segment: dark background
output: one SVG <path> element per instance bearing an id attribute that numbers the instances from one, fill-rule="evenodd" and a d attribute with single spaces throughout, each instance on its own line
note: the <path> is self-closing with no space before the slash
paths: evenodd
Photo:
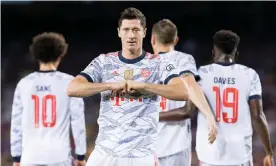
<path id="1" fill-rule="evenodd" d="M 7 2 L 1 2 L 1 81 L 2 85 L 1 92 L 2 97 L 1 100 L 1 140 L 2 166 L 10 165 L 9 138 L 11 107 L 14 89 L 18 81 L 27 74 L 36 70 L 38 66 L 29 53 L 28 48 L 32 41 L 32 37 L 44 31 L 50 32 L 51 31 L 62 33 L 69 44 L 69 48 L 68 53 L 61 64 L 59 70 L 74 75 L 78 74 L 90 61 L 101 53 L 113 52 L 121 49 L 121 44 L 117 34 L 118 19 L 122 11 L 128 7 L 135 7 L 142 11 L 147 18 L 148 33 L 144 41 L 144 50 L 151 52 L 150 39 L 151 28 L 153 24 L 161 19 L 166 18 L 170 19 L 177 25 L 180 39 L 176 49 L 192 54 L 197 62 L 198 66 L 209 63 L 211 59 L 212 41 L 212 37 L 215 32 L 221 29 L 229 29 L 235 31 L 241 37 L 239 63 L 242 63 L 256 70 L 260 76 L 263 85 L 264 105 L 265 113 L 267 117 L 272 140 L 276 145 L 276 105 L 275 101 L 276 91 L 275 80 L 276 64 L 276 44 L 275 37 L 276 23 L 275 19 L 276 9 L 276 2 L 33 2 L 29 1 L 23 2 Z M 86 116 L 89 152 L 93 149 L 93 145 L 97 132 L 96 120 L 98 115 L 99 103 L 99 96 L 86 98 Z M 261 165 L 264 154 L 261 142 L 258 137 L 254 137 L 254 161 L 256 166 Z M 196 155 L 193 149 L 193 165 L 198 165 Z M 197 124 L 193 123 L 193 133 Z"/>

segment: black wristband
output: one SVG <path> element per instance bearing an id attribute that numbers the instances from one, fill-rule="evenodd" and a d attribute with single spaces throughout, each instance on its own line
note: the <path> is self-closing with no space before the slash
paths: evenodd
<path id="1" fill-rule="evenodd" d="M 15 156 L 17 157 L 12 157 L 13 162 L 20 162 L 21 158 L 21 156 Z"/>
<path id="2" fill-rule="evenodd" d="M 81 161 L 84 160 L 85 160 L 85 155 L 77 155 L 77 160 Z"/>

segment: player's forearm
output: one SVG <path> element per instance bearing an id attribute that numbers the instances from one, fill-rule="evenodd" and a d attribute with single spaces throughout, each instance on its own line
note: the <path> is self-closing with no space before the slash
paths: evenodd
<path id="1" fill-rule="evenodd" d="M 187 119 L 193 117 L 196 112 L 197 108 L 190 100 L 186 102 L 184 107 L 182 107 L 170 110 L 166 112 L 161 112 L 159 113 L 160 117 L 159 120 L 162 121 L 178 121 Z"/>
<path id="2" fill-rule="evenodd" d="M 86 155 L 87 148 L 86 139 L 86 135 L 85 122 L 84 115 L 78 115 L 80 116 L 76 119 L 72 119 L 71 122 L 72 134 L 74 139 L 75 147 L 75 152 L 78 156 L 80 158 L 84 157 L 85 153 Z"/>
<path id="3" fill-rule="evenodd" d="M 10 144 L 11 156 L 13 157 L 13 161 L 16 162 L 20 162 L 21 157 L 22 153 L 22 112 L 23 114 L 22 110 L 23 108 L 20 102 L 18 101 L 14 101 L 12 111 L 11 121 L 10 140 Z"/>
<path id="4" fill-rule="evenodd" d="M 188 92 L 189 98 L 199 110 L 200 112 L 204 114 L 205 117 L 210 119 L 214 119 L 214 117 L 212 113 L 211 109 L 203 92 L 200 87 L 196 82 L 194 79 L 189 79 L 191 78 L 185 79 L 184 77 L 184 83 L 186 88 Z"/>
<path id="5" fill-rule="evenodd" d="M 22 153 L 22 136 L 21 127 L 20 125 L 12 124 L 11 127 L 11 138 L 10 138 L 11 156 L 12 156 L 14 161 L 16 162 L 20 162 L 20 160 Z M 12 121 L 13 123 L 13 120 Z"/>
<path id="6" fill-rule="evenodd" d="M 20 162 L 22 153 L 22 138 L 17 137 L 17 139 L 13 138 L 11 138 L 11 155 L 14 163 L 15 162 Z M 13 137 L 15 136 L 10 136 Z"/>
<path id="7" fill-rule="evenodd" d="M 160 112 L 159 115 L 159 121 L 180 121 L 185 119 L 190 118 L 190 116 L 189 112 L 185 112 L 183 109 L 185 108 L 183 107 L 175 109 L 174 109 L 167 112 Z"/>
<path id="8" fill-rule="evenodd" d="M 75 97 L 87 97 L 100 93 L 104 91 L 109 90 L 109 84 L 107 83 L 92 83 L 84 81 L 74 80 L 73 81 L 72 80 L 68 86 L 67 91 L 68 96 Z"/>
<path id="9" fill-rule="evenodd" d="M 78 160 L 84 160 L 80 158 L 84 158 L 87 150 L 86 137 L 86 133 L 85 129 L 76 129 L 75 127 L 75 131 L 73 128 L 73 134 L 75 146 L 75 153 L 80 159 Z"/>
<path id="10" fill-rule="evenodd" d="M 264 145 L 266 153 L 269 155 L 272 155 L 273 152 L 270 139 L 269 133 L 268 126 L 264 113 L 262 111 L 259 116 L 255 116 L 252 120 L 254 130 L 255 130 L 261 139 Z"/>
<path id="11" fill-rule="evenodd" d="M 13 162 L 20 162 L 22 153 L 22 139 L 21 135 L 22 135 L 21 133 L 17 133 L 15 134 L 11 134 L 11 154 Z M 16 130 L 12 128 L 11 130 L 15 131 L 13 130 Z"/>
<path id="12" fill-rule="evenodd" d="M 182 84 L 181 83 L 173 84 L 164 85 L 156 84 L 152 84 L 148 83 L 144 85 L 144 90 L 150 93 L 152 93 L 166 98 L 172 100 L 180 101 L 184 101 L 188 99 L 188 98 L 187 94 L 186 94 Z"/>

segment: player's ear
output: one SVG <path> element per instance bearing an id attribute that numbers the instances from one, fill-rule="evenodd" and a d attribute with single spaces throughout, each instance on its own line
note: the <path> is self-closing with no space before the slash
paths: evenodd
<path id="1" fill-rule="evenodd" d="M 213 47 L 212 52 L 212 57 L 215 62 L 215 51 Z"/>
<path id="2" fill-rule="evenodd" d="M 155 35 L 151 35 L 151 45 L 155 45 L 156 40 L 156 36 Z"/>
<path id="3" fill-rule="evenodd" d="M 147 28 L 144 28 L 143 34 L 144 32 L 143 37 L 144 38 L 145 38 L 147 30 Z"/>
<path id="4" fill-rule="evenodd" d="M 177 44 L 179 40 L 178 36 L 175 37 L 174 46 L 177 45 Z"/>
<path id="5" fill-rule="evenodd" d="M 236 50 L 235 57 L 235 59 L 236 61 L 239 55 L 239 52 L 237 51 Z"/>
<path id="6" fill-rule="evenodd" d="M 122 38 L 121 37 L 120 32 L 120 28 L 118 26 L 117 30 L 118 34 L 118 37 Z"/>

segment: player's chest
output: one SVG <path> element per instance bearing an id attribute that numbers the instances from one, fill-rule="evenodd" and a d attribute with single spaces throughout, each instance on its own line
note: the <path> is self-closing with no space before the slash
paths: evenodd
<path id="1" fill-rule="evenodd" d="M 126 66 L 122 66 L 114 69 L 104 70 L 103 75 L 103 81 L 106 82 L 115 82 L 123 80 L 133 80 L 141 82 L 149 82 L 149 80 L 155 80 L 158 75 L 158 71 L 154 68 L 146 67 L 141 67 L 137 66 L 133 67 Z"/>

